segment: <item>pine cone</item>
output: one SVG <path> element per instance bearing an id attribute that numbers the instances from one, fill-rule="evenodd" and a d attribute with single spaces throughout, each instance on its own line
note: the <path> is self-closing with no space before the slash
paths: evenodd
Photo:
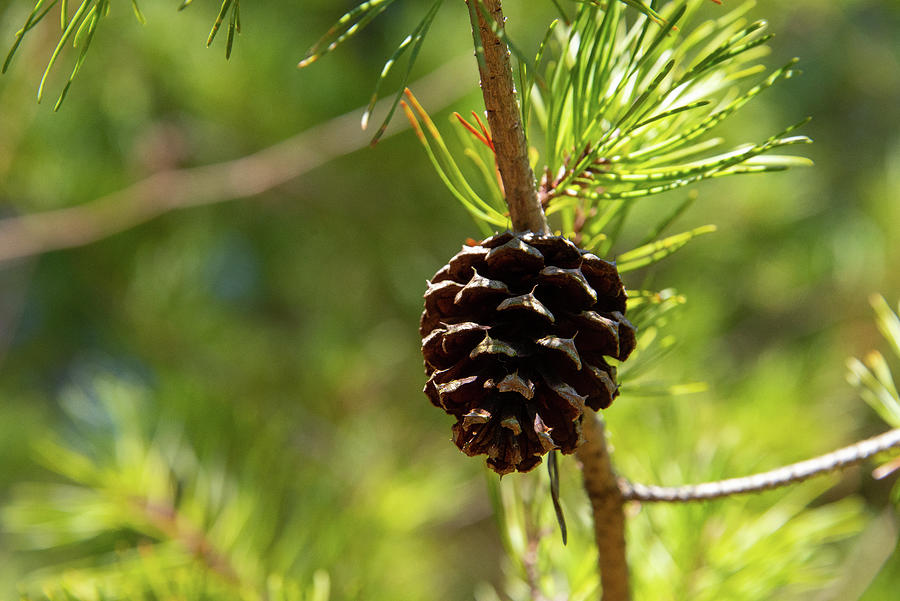
<path id="1" fill-rule="evenodd" d="M 581 249 L 565 238 L 548 235 L 504 232 L 464 248 L 428 282 L 420 331 L 428 381 L 424 390 L 432 403 L 458 419 L 452 429 L 454 442 L 466 455 L 488 454 L 487 464 L 499 474 L 533 469 L 547 452 L 557 448 L 568 455 L 582 442 L 581 425 L 585 406 L 595 410 L 608 407 L 618 393 L 614 367 L 605 362 L 604 355 L 623 361 L 635 348 L 635 329 L 624 316 L 627 296 L 615 265 Z"/>

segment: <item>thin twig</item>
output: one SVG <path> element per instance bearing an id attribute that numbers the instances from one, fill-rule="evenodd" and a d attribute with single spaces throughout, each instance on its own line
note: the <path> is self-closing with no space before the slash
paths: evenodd
<path id="1" fill-rule="evenodd" d="M 542 591 L 540 585 L 540 572 L 538 566 L 538 549 L 541 537 L 537 535 L 529 535 L 526 550 L 522 558 L 523 566 L 530 594 L 531 601 L 549 601 Z"/>
<path id="2" fill-rule="evenodd" d="M 193 525 L 174 505 L 164 504 L 154 504 L 145 499 L 136 498 L 132 500 L 135 507 L 141 510 L 148 522 L 165 536 L 178 543 L 209 570 L 218 574 L 228 582 L 239 589 L 244 588 L 244 584 L 241 580 L 236 570 L 225 554 L 217 549 L 202 530 Z"/>
<path id="3" fill-rule="evenodd" d="M 483 52 L 483 61 L 479 61 L 481 85 L 496 157 L 513 228 L 517 231 L 548 232 L 547 224 L 537 193 L 535 178 L 528 159 L 528 147 L 516 97 L 508 47 L 494 32 L 494 26 L 502 28 L 505 21 L 500 0 L 466 0 L 471 14 L 477 14 L 477 24 Z M 482 5 L 492 17 L 493 23 L 488 23 L 481 9 Z M 473 17 L 473 30 L 476 21 Z"/>
<path id="4" fill-rule="evenodd" d="M 359 131 L 359 122 L 364 109 L 360 108 L 321 124 L 256 153 L 230 161 L 193 168 L 165 170 L 154 174 L 123 189 L 81 205 L 50 211 L 0 220 L 0 263 L 50 251 L 86 245 L 136 226 L 173 210 L 216 203 L 259 195 L 300 176 L 336 158 L 365 147 L 369 139 Z M 454 60 L 414 83 L 424 100 L 436 108 L 444 106 L 459 98 L 468 89 L 458 83 L 469 67 L 467 58 Z M 392 135 L 408 127 L 406 120 L 396 119 L 386 136 Z M 375 109 L 386 110 L 389 99 Z"/>
<path id="5" fill-rule="evenodd" d="M 602 592 L 602 601 L 626 601 L 630 599 L 628 566 L 626 557 L 624 497 L 612 465 L 605 435 L 605 427 L 600 417 L 589 411 L 583 417 L 583 433 L 586 440 L 575 452 L 582 465 L 585 487 L 592 506 Z"/>
<path id="6" fill-rule="evenodd" d="M 757 492 L 793 484 L 809 478 L 860 463 L 878 453 L 900 446 L 900 429 L 894 429 L 875 437 L 857 443 L 818 457 L 779 468 L 766 472 L 744 477 L 677 487 L 650 486 L 628 482 L 620 478 L 619 485 L 623 499 L 645 502 L 685 502 L 707 500 L 740 494 Z"/>

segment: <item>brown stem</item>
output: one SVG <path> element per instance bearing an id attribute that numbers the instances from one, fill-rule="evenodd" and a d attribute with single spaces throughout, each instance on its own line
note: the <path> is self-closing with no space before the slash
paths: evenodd
<path id="1" fill-rule="evenodd" d="M 479 61 L 481 84 L 489 124 L 494 143 L 495 154 L 514 231 L 548 232 L 547 223 L 538 198 L 535 179 L 528 158 L 528 148 L 518 105 L 516 99 L 508 47 L 493 31 L 492 25 L 502 28 L 505 21 L 500 0 L 466 0 L 471 14 L 477 13 L 478 32 L 483 49 L 483 61 Z M 486 21 L 481 6 L 493 17 L 493 24 Z"/>
<path id="2" fill-rule="evenodd" d="M 576 454 L 582 465 L 585 487 L 592 506 L 602 589 L 602 601 L 630 601 L 628 566 L 625 551 L 625 499 L 619 486 L 618 479 L 613 469 L 605 435 L 605 427 L 600 418 L 591 412 L 584 415 L 583 431 L 586 441 L 577 449 Z"/>
<path id="3" fill-rule="evenodd" d="M 650 486 L 620 481 L 621 494 L 625 500 L 635 500 L 643 502 L 683 502 L 709 500 L 734 495 L 761 491 L 793 484 L 818 475 L 859 463 L 872 456 L 883 451 L 900 446 L 900 429 L 895 429 L 830 453 L 811 459 L 782 467 L 771 471 L 744 477 L 677 487 Z"/>
<path id="4" fill-rule="evenodd" d="M 166 537 L 178 543 L 209 570 L 217 574 L 239 589 L 245 588 L 235 569 L 226 556 L 217 549 L 202 530 L 192 525 L 174 506 L 167 503 L 155 504 L 146 499 L 135 498 L 131 501 L 143 514 L 150 524 L 157 529 Z"/>
<path id="5" fill-rule="evenodd" d="M 549 601 L 542 591 L 540 585 L 540 575 L 537 564 L 538 560 L 538 548 L 541 537 L 530 537 L 528 541 L 527 549 L 523 558 L 523 563 L 526 577 L 531 597 L 531 601 Z"/>

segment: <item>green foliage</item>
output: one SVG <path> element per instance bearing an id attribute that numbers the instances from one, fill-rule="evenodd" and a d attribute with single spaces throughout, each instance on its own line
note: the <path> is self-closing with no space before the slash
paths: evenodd
<path id="1" fill-rule="evenodd" d="M 343 43 L 361 31 L 372 21 L 389 7 L 396 0 L 370 0 L 357 6 L 340 17 L 336 23 L 308 50 L 304 58 L 299 62 L 298 67 L 302 68 L 307 66 L 334 50 Z"/>
<path id="2" fill-rule="evenodd" d="M 661 15 L 651 6 L 645 4 L 639 0 L 621 0 L 623 4 L 625 4 L 639 11 L 655 22 L 660 25 L 666 25 L 666 19 Z M 588 4 L 602 8 L 606 8 L 608 3 L 597 0 L 574 0 L 577 2 L 583 4 Z"/>
<path id="3" fill-rule="evenodd" d="M 72 16 L 68 15 L 68 3 L 64 0 L 60 4 L 60 36 L 42 76 L 37 95 L 39 103 L 42 99 L 47 78 L 65 46 L 72 40 L 72 46 L 78 53 L 71 73 L 53 109 L 58 110 L 66 96 L 73 81 L 84 62 L 88 50 L 101 18 L 108 16 L 110 8 L 110 0 L 83 0 Z M 2 72 L 5 73 L 25 34 L 40 23 L 58 1 L 54 0 L 48 3 L 43 0 L 37 0 L 21 29 L 16 34 L 16 38 L 3 64 Z M 144 18 L 136 2 L 132 1 L 132 6 L 137 18 L 143 23 Z"/>
<path id="4" fill-rule="evenodd" d="M 410 49 L 410 55 L 402 80 L 392 105 L 372 140 L 373 145 L 380 139 L 394 114 L 410 76 L 423 42 L 444 0 L 436 0 L 418 24 L 403 40 L 394 53 L 385 63 L 377 80 L 369 105 L 362 119 L 362 128 L 366 128 L 373 108 L 379 96 L 381 88 L 396 62 Z M 332 51 L 361 31 L 392 4 L 395 0 L 369 0 L 358 5 L 340 17 L 328 30 L 307 52 L 304 58 L 299 62 L 298 67 L 306 67 Z M 480 42 L 477 35 L 477 19 L 479 12 L 487 22 L 492 22 L 492 17 L 479 0 L 467 1 L 475 39 L 476 55 L 481 59 Z M 504 28 L 499 24 L 494 23 L 494 32 L 504 41 L 523 64 L 527 64 L 528 60 L 513 41 L 507 36 Z M 662 25 L 664 20 L 654 9 L 637 0 L 619 0 L 625 4 L 633 7 Z M 564 12 L 556 0 L 552 0 L 559 10 Z M 601 6 L 597 2 L 591 2 L 595 6 Z M 586 0 L 574 0 L 581 3 Z"/>
<path id="5" fill-rule="evenodd" d="M 724 141 L 709 134 L 763 90 L 793 75 L 792 62 L 749 87 L 741 84 L 764 68 L 754 63 L 765 53 L 765 22 L 747 23 L 743 16 L 753 4 L 748 3 L 715 20 L 704 21 L 688 31 L 688 24 L 702 3 L 698 0 L 685 3 L 667 3 L 660 11 L 667 23 L 661 27 L 643 15 L 627 26 L 624 8 L 613 2 L 604 9 L 593 3 L 583 5 L 571 25 L 552 23 L 534 59 L 535 68 L 520 65 L 520 89 L 531 91 L 522 97 L 522 111 L 526 125 L 533 123 L 543 139 L 543 149 L 532 156 L 542 175 L 541 192 L 548 216 L 558 216 L 561 233 L 581 241 L 583 247 L 605 255 L 614 245 L 635 200 L 720 176 L 783 170 L 790 166 L 810 164 L 805 158 L 766 154 L 784 146 L 809 143 L 808 137 L 788 135 L 805 121 L 761 142 L 742 145 L 730 151 L 708 154 Z M 438 135 L 430 128 L 430 157 L 447 185 L 476 219 L 491 227 L 502 227 L 506 221 L 496 178 L 492 176 L 492 148 L 469 138 L 463 151 L 482 176 L 484 193 L 476 193 Z M 655 239 L 685 208 L 685 204 L 659 222 L 647 243 L 669 247 L 696 234 L 687 232 L 661 242 Z M 649 264 L 669 254 L 652 251 L 640 265 Z M 650 250 L 648 246 L 631 251 L 633 257 Z"/>
<path id="6" fill-rule="evenodd" d="M 469 599 L 475 582 L 496 581 L 497 532 L 505 538 L 515 511 L 538 513 L 515 535 L 501 597 L 529 598 L 529 555 L 537 539 L 539 590 L 579 598 L 596 593 L 595 560 L 584 502 L 571 457 L 561 458 L 562 494 L 571 540 L 562 547 L 543 473 L 498 483 L 510 509 L 495 530 L 475 467 L 459 460 L 446 437 L 447 423 L 424 406 L 413 323 L 421 309 L 421 285 L 466 230 L 426 175 L 413 168 L 419 150 L 409 136 L 376 153 L 357 153 L 248 205 L 213 206 L 162 219 L 85 249 L 60 252 L 1 274 L 0 501 L 4 507 L 0 552 L 0 595 L 12 598 L 19 582 L 26 598 L 236 598 L 333 599 Z M 861 331 L 837 329 L 857 312 L 860 287 L 896 290 L 897 185 L 896 82 L 882 66 L 894 60 L 893 3 L 808 1 L 767 4 L 780 37 L 778 54 L 815 56 L 807 77 L 770 88 L 716 126 L 722 138 L 756 139 L 798 115 L 814 113 L 816 171 L 757 182 L 719 177 L 702 190 L 719 203 L 674 192 L 643 205 L 629 199 L 607 217 L 612 252 L 640 261 L 677 247 L 685 235 L 716 222 L 720 234 L 695 237 L 673 259 L 629 272 L 629 317 L 641 324 L 641 350 L 620 369 L 624 395 L 607 415 L 622 474 L 645 483 L 675 484 L 741 475 L 810 456 L 867 433 L 835 370 Z M 355 83 L 393 51 L 376 36 L 332 59 L 346 78 L 326 77 L 313 70 L 287 82 L 278 65 L 296 49 L 296 3 L 275 4 L 258 14 L 267 34 L 222 71 L 208 56 L 193 60 L 188 25 L 202 16 L 187 15 L 142 37 L 107 29 L 92 41 L 92 60 L 103 61 L 104 42 L 122 56 L 107 71 L 81 70 L 82 85 L 66 101 L 73 119 L 39 113 L 20 99 L 24 83 L 16 70 L 1 81 L 6 119 L 0 119 L 0 182 L 9 211 L 25 213 L 89 201 L 146 174 L 144 137 L 175 128 L 187 146 L 185 164 L 200 164 L 247 153 L 368 99 Z M 814 482 L 792 492 L 692 506 L 646 506 L 630 518 L 634 573 L 641 598 L 781 598 L 826 599 L 830 591 L 802 592 L 836 576 L 855 579 L 845 537 L 859 528 L 859 494 L 837 505 L 811 500 L 825 486 Z M 187 511 L 216 476 L 230 499 L 253 507 L 246 543 L 228 544 L 229 519 L 202 508 L 197 527 L 257 588 L 240 592 L 113 493 L 124 490 L 145 499 L 184 478 L 175 506 Z M 152 373 L 145 385 L 103 374 L 62 395 L 69 409 L 86 393 L 99 408 L 91 414 L 123 413 L 136 397 L 135 427 L 109 416 L 78 430 L 58 413 L 55 389 L 92 352 L 113 355 Z M 455 162 L 477 193 L 507 226 L 489 150 L 456 124 L 447 144 L 459 133 L 482 166 L 454 153 Z M 566 40 L 563 18 L 547 37 L 539 67 L 521 74 L 540 88 Z M 55 471 L 73 455 L 89 455 L 96 484 L 70 479 Z M 435 19 L 430 31 L 453 54 L 462 53 L 459 27 L 449 19 Z M 896 557 L 867 599 L 881 601 L 896 592 Z M 310 22 L 333 20 L 333 2 L 309 2 Z M 429 6 L 398 3 L 391 9 L 414 25 Z M 268 538 L 275 553 L 260 548 L 273 514 L 292 526 Z M 534 102 L 527 103 L 535 147 L 546 155 Z M 692 380 L 708 380 L 712 395 L 669 396 L 699 387 Z M 121 438 L 138 452 L 113 453 L 117 432 L 132 432 Z M 36 441 L 44 470 L 29 464 L 29 441 Z M 181 453 L 198 461 L 190 470 L 167 461 Z M 418 68 L 434 68 L 436 56 L 421 52 Z M 561 195 L 553 218 L 561 225 L 567 200 Z M 719 94 L 732 100 L 743 94 L 725 86 Z M 155 463 L 164 475 L 138 476 Z M 87 510 L 81 522 L 68 500 Z M 498 596 L 483 585 L 480 600 Z M 654 246 L 675 233 L 670 248 Z M 264 97 L 270 110 L 253 111 Z M 624 181 L 600 186 L 626 190 Z"/>
<path id="7" fill-rule="evenodd" d="M 809 504 L 829 486 L 820 482 L 807 484 L 793 490 L 767 493 L 761 498 L 746 497 L 689 505 L 658 505 L 632 506 L 629 511 L 628 552 L 634 578 L 634 599 L 669 599 L 757 601 L 761 599 L 806 599 L 811 591 L 823 590 L 832 580 L 843 559 L 836 544 L 858 533 L 865 520 L 860 501 L 854 498 L 810 509 Z M 569 545 L 561 545 L 555 523 L 546 474 L 541 472 L 514 479 L 489 482 L 499 529 L 508 556 L 502 593 L 485 587 L 476 596 L 477 601 L 552 599 L 563 598 L 577 601 L 597 599 L 599 587 L 590 512 L 583 500 L 580 484 L 571 472 L 563 482 L 563 500 L 570 527 Z M 664 473 L 675 466 L 666 435 L 658 435 L 655 440 L 647 440 L 638 453 L 624 448 L 615 455 L 620 467 L 643 471 L 637 461 Z M 733 475 L 736 467 L 724 448 L 713 457 L 693 456 L 694 466 L 688 470 L 692 479 L 713 480 Z"/>
<path id="8" fill-rule="evenodd" d="M 743 79 L 758 73 L 762 67 L 754 64 L 770 36 L 761 35 L 765 23 L 745 24 L 743 17 L 751 2 L 714 21 L 705 21 L 683 36 L 674 26 L 683 27 L 702 4 L 699 0 L 683 4 L 668 3 L 660 10 L 665 19 L 653 12 L 626 26 L 625 9 L 618 3 L 583 3 L 571 25 L 550 24 L 531 67 L 520 61 L 520 89 L 531 91 L 522 99 L 522 113 L 527 126 L 531 114 L 545 141 L 543 152 L 533 151 L 533 163 L 544 161 L 540 191 L 548 217 L 557 216 L 562 233 L 602 256 L 611 253 L 637 200 L 707 179 L 727 175 L 782 170 L 790 165 L 809 164 L 805 159 L 764 154 L 776 148 L 810 141 L 804 136 L 787 136 L 797 125 L 761 143 L 748 144 L 728 152 L 701 157 L 723 141 L 707 134 L 759 93 L 793 72 L 788 65 L 746 90 L 739 90 Z M 473 111 L 478 127 L 457 116 L 466 131 L 457 129 L 467 162 L 474 167 L 477 182 L 464 170 L 424 108 L 408 93 L 407 115 L 441 180 L 476 220 L 483 233 L 508 226 L 505 201 L 495 172 L 491 135 Z M 664 233 L 693 202 L 693 194 L 652 224 L 641 245 L 617 255 L 620 272 L 645 268 L 671 255 L 700 235 L 715 231 L 715 225 L 705 225 L 672 235 Z M 624 377 L 633 376 L 674 346 L 674 339 L 656 335 L 664 313 L 678 305 L 667 301 L 681 297 L 669 290 L 632 299 L 632 304 L 656 305 L 657 310 L 638 313 L 639 350 L 622 369 Z M 656 384 L 644 390 L 693 391 L 703 388 L 700 384 Z"/>
<path id="9" fill-rule="evenodd" d="M 368 0 L 358 5 L 340 17 L 318 41 L 307 51 L 306 55 L 299 63 L 299 67 L 305 67 L 334 50 L 339 46 L 360 32 L 391 5 L 396 0 Z M 663 20 L 657 12 L 650 7 L 637 0 L 620 0 L 624 3 L 635 8 L 662 24 Z M 483 6 L 478 0 L 466 3 L 470 5 L 470 11 L 485 11 Z M 564 17 L 564 9 L 559 5 L 558 0 L 550 0 Z M 414 38 L 421 27 L 421 23 L 406 39 Z M 181 8 L 187 5 L 193 0 L 186 0 Z M 576 2 L 586 2 L 589 0 L 572 0 Z M 431 10 L 440 5 L 438 1 Z M 591 4 L 599 4 L 591 0 Z"/>
<path id="10" fill-rule="evenodd" d="M 471 148 L 466 149 L 466 156 L 471 158 L 494 193 L 487 199 L 476 193 L 451 153 L 434 123 L 412 93 L 408 91 L 407 96 L 409 103 L 403 103 L 406 114 L 436 171 L 444 184 L 473 216 L 484 234 L 488 234 L 492 228 L 508 226 L 508 218 L 505 214 L 505 203 L 496 183 L 495 176 L 492 170 L 493 162 L 487 163 Z"/>
<path id="11" fill-rule="evenodd" d="M 230 58 L 234 39 L 236 33 L 240 33 L 241 28 L 240 17 L 240 0 L 224 0 L 207 40 L 206 45 L 211 45 L 221 25 L 227 16 L 229 19 L 226 42 L 226 59 Z M 190 2 L 185 2 L 178 8 L 181 10 L 187 6 Z"/>
<path id="12" fill-rule="evenodd" d="M 828 586 L 841 564 L 842 556 L 833 545 L 859 533 L 865 520 L 861 502 L 855 498 L 811 509 L 810 503 L 828 487 L 820 484 L 764 498 L 771 504 L 767 510 L 752 509 L 755 503 L 745 499 L 731 499 L 690 508 L 679 506 L 646 507 L 632 523 L 630 556 L 637 566 L 643 558 L 653 558 L 636 576 L 636 589 L 656 598 L 667 598 L 662 591 L 670 591 L 668 598 L 688 598 L 702 601 L 726 598 L 738 601 L 753 601 L 759 599 L 801 599 Z"/>
<path id="13" fill-rule="evenodd" d="M 384 65 L 379 75 L 368 105 L 362 117 L 362 128 L 366 129 L 373 109 L 378 99 L 382 87 L 397 61 L 409 50 L 409 57 L 400 88 L 386 116 L 372 139 L 372 144 L 376 143 L 382 136 L 395 112 L 425 39 L 444 0 L 436 0 L 415 28 L 407 35 Z M 343 15 L 307 52 L 306 56 L 299 62 L 298 67 L 305 68 L 346 41 L 356 34 L 389 7 L 394 0 L 372 0 L 362 3 Z"/>
<path id="14" fill-rule="evenodd" d="M 83 0 L 70 16 L 68 0 L 37 0 L 22 27 L 17 31 L 14 41 L 5 59 L 0 73 L 6 73 L 25 35 L 41 23 L 54 6 L 59 4 L 60 22 L 60 33 L 59 38 L 41 78 L 37 94 L 38 103 L 42 100 L 47 79 L 70 39 L 72 47 L 77 53 L 73 68 L 63 89 L 54 107 L 54 111 L 59 110 L 76 76 L 84 63 L 87 53 L 101 20 L 109 15 L 112 4 L 111 0 Z M 225 18 L 229 17 L 226 46 L 226 59 L 230 57 L 235 34 L 240 32 L 240 0 L 224 0 L 208 38 L 206 46 L 210 46 Z M 140 8 L 137 0 L 131 0 L 131 6 L 137 20 L 142 24 L 146 24 L 146 19 Z M 190 5 L 193 0 L 185 0 L 178 8 L 179 12 Z"/>
<path id="15" fill-rule="evenodd" d="M 891 365 L 879 351 L 873 349 L 861 360 L 854 358 L 848 359 L 847 364 L 848 369 L 847 378 L 848 382 L 857 389 L 860 395 L 878 414 L 883 420 L 893 428 L 900 428 L 900 400 Z M 895 357 L 894 365 L 900 358 L 900 306 L 897 312 L 893 311 L 882 295 L 872 295 L 869 300 L 875 314 L 876 325 L 888 343 Z M 875 600 L 893 593 L 900 567 L 900 554 L 895 546 L 894 552 L 887 562 L 882 574 L 876 580 L 864 598 Z M 873 472 L 876 478 L 885 478 L 895 473 L 900 467 L 900 457 L 895 456 Z M 893 500 L 896 507 L 900 508 L 900 485 L 895 484 L 893 490 Z"/>
<path id="16" fill-rule="evenodd" d="M 848 370 L 847 381 L 858 389 L 861 396 L 888 424 L 895 428 L 900 428 L 900 396 L 889 363 L 879 351 L 873 350 L 868 353 L 862 361 L 853 357 L 847 361 Z M 875 295 L 870 298 L 870 303 L 875 311 L 878 328 L 889 344 L 897 360 L 900 360 L 900 318 L 890 307 L 882 296 Z"/>
<path id="17" fill-rule="evenodd" d="M 2 513 L 3 525 L 22 549 L 48 554 L 55 549 L 77 550 L 82 559 L 40 570 L 22 585 L 28 599 L 152 599 L 209 596 L 221 599 L 305 601 L 327 601 L 329 580 L 325 572 L 317 573 L 309 587 L 273 568 L 301 551 L 284 533 L 300 526 L 279 507 L 277 494 L 288 486 L 291 470 L 260 463 L 260 458 L 272 455 L 262 445 L 243 455 L 238 470 L 212 458 L 201 459 L 178 422 L 164 416 L 150 417 L 157 413 L 141 384 L 102 374 L 82 388 L 71 387 L 62 402 L 73 421 L 68 443 L 54 438 L 36 441 L 36 454 L 47 469 L 65 478 L 67 482 L 21 484 Z M 271 436 L 259 444 L 273 444 Z"/>
<path id="18" fill-rule="evenodd" d="M 410 55 L 406 70 L 403 75 L 402 84 L 385 118 L 373 138 L 372 143 L 377 142 L 384 132 L 398 106 L 404 89 L 407 83 L 423 42 L 435 18 L 443 0 L 436 0 L 432 6 L 410 35 L 406 37 L 391 57 L 386 62 L 381 72 L 370 100 L 362 119 L 362 128 L 366 128 L 372 110 L 378 98 L 381 86 L 390 72 L 395 62 L 409 49 Z"/>
<path id="19" fill-rule="evenodd" d="M 618 256 L 617 266 L 620 273 L 625 273 L 654 263 L 670 255 L 686 245 L 693 239 L 698 236 L 716 231 L 716 227 L 712 225 L 705 225 L 689 231 L 655 240 Z"/>
<path id="20" fill-rule="evenodd" d="M 654 367 L 677 348 L 677 339 L 668 331 L 671 323 L 683 310 L 687 299 L 672 289 L 664 289 L 658 292 L 643 290 L 629 290 L 628 309 L 629 320 L 634 324 L 638 332 L 637 347 L 628 361 L 618 366 L 618 377 L 623 394 L 638 396 L 666 396 L 696 393 L 707 389 L 703 382 L 666 382 L 650 379 Z"/>

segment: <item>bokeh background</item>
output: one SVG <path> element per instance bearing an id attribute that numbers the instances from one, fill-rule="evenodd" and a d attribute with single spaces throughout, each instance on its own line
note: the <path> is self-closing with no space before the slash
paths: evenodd
<path id="1" fill-rule="evenodd" d="M 260 194 L 222 169 L 220 187 L 206 205 L 177 209 L 118 232 L 120 195 L 99 212 L 112 231 L 89 244 L 11 260 L 0 265 L 0 505 L 21 505 L 31 483 L 63 480 L 39 460 L 42 441 L 58 436 L 79 444 L 73 414 L 93 423 L 105 398 L 141 397 L 134 419 L 151 434 L 159 423 L 176 424 L 200 461 L 259 494 L 274 533 L 259 554 L 303 583 L 326 570 L 335 599 L 467 599 L 484 582 L 502 582 L 503 555 L 478 460 L 464 458 L 449 442 L 449 420 L 420 394 L 423 381 L 417 326 L 424 281 L 478 229 L 440 183 L 408 129 L 367 149 L 368 134 L 345 128 L 328 139 L 311 139 L 307 153 L 357 147 Z M 642 465 L 666 484 L 695 481 L 697 456 L 717 456 L 724 471 L 738 475 L 806 458 L 887 428 L 845 381 L 845 359 L 882 346 L 866 297 L 878 291 L 894 305 L 900 297 L 900 8 L 895 0 L 760 0 L 749 16 L 767 19 L 776 35 L 767 64 L 773 68 L 798 55 L 802 74 L 758 96 L 725 130 L 734 141 L 759 140 L 810 114 L 815 119 L 801 130 L 816 141 L 802 151 L 816 162 L 815 168 L 703 183 L 683 227 L 713 223 L 720 228 L 626 285 L 674 287 L 689 300 L 669 329 L 680 345 L 655 368 L 661 382 L 708 382 L 708 391 L 675 399 L 622 396 L 607 414 L 622 467 Z M 272 2 L 242 5 L 242 31 L 227 62 L 222 37 L 203 47 L 219 4 L 201 1 L 176 14 L 176 2 L 143 2 L 147 23 L 140 26 L 127 3 L 114 3 L 60 112 L 50 110 L 75 58 L 69 51 L 49 77 L 47 99 L 37 105 L 34 93 L 58 35 L 53 19 L 27 36 L 9 72 L 0 78 L 0 214 L 7 219 L 85 205 L 162 171 L 216 164 L 253 153 L 366 104 L 382 64 L 426 9 L 418 2 L 399 2 L 353 41 L 304 71 L 294 68 L 307 49 L 354 2 Z M 854 536 L 840 544 L 831 587 L 801 598 L 831 599 L 849 579 L 876 601 L 900 581 L 900 560 L 893 558 L 874 576 L 895 543 L 893 509 L 885 516 L 891 482 L 873 483 L 866 468 L 830 478 L 827 497 L 857 496 L 884 537 Z M 453 87 L 427 81 L 415 90 L 441 126 L 450 129 L 449 110 L 480 110 L 466 10 L 448 2 L 425 44 L 413 78 L 443 68 Z M 78 565 L 88 551 L 117 545 L 102 538 L 43 551 L 18 511 L 8 511 L 0 536 L 0 597 L 10 597 L 34 572 L 56 564 Z M 511 34 L 533 49 L 552 13 L 551 3 L 508 2 Z M 0 4 L 0 45 L 10 44 L 31 5 L 12 0 Z M 876 557 L 868 574 L 846 557 L 855 553 Z M 645 213 L 684 194 L 651 199 Z M 56 226 L 77 231 L 81 223 L 65 219 Z M 639 218 L 630 237 L 643 237 Z"/>

